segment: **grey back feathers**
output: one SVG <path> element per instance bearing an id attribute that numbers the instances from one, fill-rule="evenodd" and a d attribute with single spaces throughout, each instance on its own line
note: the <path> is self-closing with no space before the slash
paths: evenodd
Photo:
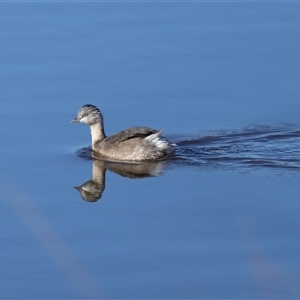
<path id="1" fill-rule="evenodd" d="M 157 133 L 158 133 L 158 131 L 154 129 L 148 128 L 149 127 L 135 126 L 137 127 L 132 127 L 128 129 L 121 131 L 115 134 L 108 137 L 107 136 L 107 141 L 112 144 L 116 144 L 124 141 L 127 140 L 135 138 L 145 138 L 150 135 Z"/>

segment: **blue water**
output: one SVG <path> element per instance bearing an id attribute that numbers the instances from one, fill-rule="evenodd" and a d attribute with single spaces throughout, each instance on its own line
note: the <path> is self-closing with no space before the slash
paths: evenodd
<path id="1" fill-rule="evenodd" d="M 0 8 L 1 46 L 0 50 L 1 102 L 0 193 L 1 243 L 0 298 L 53 299 L 87 298 L 126 299 L 157 298 L 238 299 L 260 298 L 295 299 L 300 297 L 299 230 L 300 226 L 299 183 L 300 168 L 299 77 L 300 30 L 299 3 L 179 2 L 158 3 L 126 2 L 66 2 L 62 3 L 2 2 Z M 80 149 L 90 146 L 90 134 L 87 126 L 70 124 L 80 106 L 87 103 L 98 105 L 104 115 L 106 132 L 110 134 L 131 126 L 142 125 L 164 130 L 165 137 L 178 144 L 176 154 L 166 161 L 137 168 L 85 159 L 90 155 Z M 91 184 L 94 189 L 93 201 L 83 201 L 81 196 L 92 199 L 73 188 Z"/>

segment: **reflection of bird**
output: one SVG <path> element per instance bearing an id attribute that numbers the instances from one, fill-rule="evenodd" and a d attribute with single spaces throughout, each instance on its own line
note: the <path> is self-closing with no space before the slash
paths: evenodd
<path id="1" fill-rule="evenodd" d="M 106 164 L 107 169 L 121 176 L 133 179 L 139 178 L 152 177 L 157 176 L 161 174 L 165 166 L 165 162 L 164 161 L 160 161 L 158 162 L 143 162 L 134 164 L 132 163 L 126 163 L 110 162 Z"/>
<path id="2" fill-rule="evenodd" d="M 82 199 L 89 202 L 95 202 L 99 200 L 100 199 L 105 188 L 105 162 L 103 161 L 94 160 L 93 164 L 92 175 L 92 179 L 75 188 L 76 189 L 80 192 Z"/>
<path id="3" fill-rule="evenodd" d="M 99 109 L 93 105 L 84 105 L 79 109 L 77 117 L 71 122 L 80 122 L 89 125 L 91 129 L 92 141 L 92 149 L 98 154 L 111 159 L 121 161 L 140 161 L 161 159 L 164 158 L 174 150 L 174 144 L 169 143 L 167 140 L 161 138 L 162 131 L 158 131 L 147 127 L 133 127 L 110 136 L 106 138 L 103 125 L 103 117 Z"/>
<path id="4" fill-rule="evenodd" d="M 79 191 L 81 196 L 83 200 L 90 202 L 96 202 L 101 198 L 105 188 L 105 173 L 107 169 L 124 177 L 127 177 L 132 179 L 137 178 L 142 178 L 156 176 L 160 175 L 162 172 L 167 161 L 138 162 L 140 163 L 109 162 L 101 160 L 94 160 L 93 163 L 92 175 L 92 179 L 75 188 Z"/>

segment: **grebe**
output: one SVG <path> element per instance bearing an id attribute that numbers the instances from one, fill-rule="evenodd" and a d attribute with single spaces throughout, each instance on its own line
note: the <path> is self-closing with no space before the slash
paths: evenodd
<path id="1" fill-rule="evenodd" d="M 77 117 L 72 122 L 78 122 L 86 124 L 90 126 L 92 139 L 92 148 L 97 154 L 106 158 L 121 161 L 142 161 L 162 159 L 172 153 L 175 145 L 166 140 L 161 138 L 162 130 L 160 131 L 146 127 L 133 127 L 119 132 L 108 137 L 105 135 L 103 121 L 103 117 L 99 109 L 95 106 L 90 104 L 86 104 L 79 109 Z"/>

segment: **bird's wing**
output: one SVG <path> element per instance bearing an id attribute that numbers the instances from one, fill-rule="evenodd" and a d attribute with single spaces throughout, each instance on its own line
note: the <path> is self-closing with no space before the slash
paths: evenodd
<path id="1" fill-rule="evenodd" d="M 152 134 L 158 133 L 160 131 L 146 127 L 136 126 L 138 127 L 134 127 L 121 131 L 106 138 L 106 144 L 107 142 L 115 144 L 116 143 L 120 143 L 126 140 L 133 139 L 131 138 L 136 138 L 141 137 L 139 138 L 144 138 Z"/>

